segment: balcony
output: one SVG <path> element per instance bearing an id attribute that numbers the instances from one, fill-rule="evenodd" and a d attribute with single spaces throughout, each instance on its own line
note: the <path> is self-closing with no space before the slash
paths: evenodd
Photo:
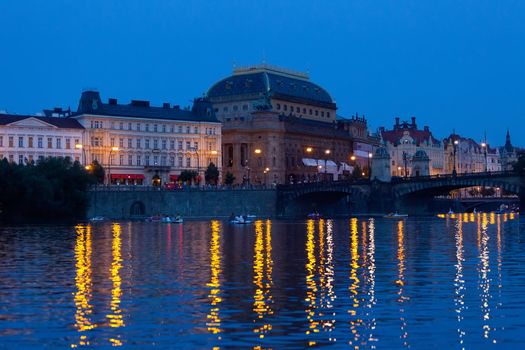
<path id="1" fill-rule="evenodd" d="M 146 165 L 143 169 L 147 172 L 169 172 L 171 168 L 170 166 L 164 165 Z"/>

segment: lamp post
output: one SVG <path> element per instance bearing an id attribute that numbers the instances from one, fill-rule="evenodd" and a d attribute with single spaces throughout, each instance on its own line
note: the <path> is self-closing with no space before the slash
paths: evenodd
<path id="1" fill-rule="evenodd" d="M 266 188 L 267 186 L 267 176 L 270 170 L 270 168 L 266 167 L 264 170 L 264 184 Z"/>
<path id="2" fill-rule="evenodd" d="M 453 171 L 452 175 L 455 176 L 457 175 L 456 164 L 456 158 L 457 146 L 459 143 L 459 141 L 458 140 L 454 140 L 453 145 Z"/>
<path id="3" fill-rule="evenodd" d="M 115 150 L 115 152 L 119 150 L 119 148 L 115 146 L 114 146 L 110 148 L 109 156 L 108 167 L 108 185 L 111 185 L 111 168 L 112 158 L 112 154 Z"/>
<path id="4" fill-rule="evenodd" d="M 481 144 L 484 154 L 484 158 L 485 164 L 484 171 L 486 172 L 488 171 L 487 156 L 487 148 L 488 146 L 486 142 L 485 142 L 481 143 Z"/>
<path id="5" fill-rule="evenodd" d="M 368 178 L 370 181 L 371 177 L 371 160 L 373 156 L 373 155 L 370 151 L 368 154 Z"/>
<path id="6" fill-rule="evenodd" d="M 254 153 L 258 156 L 260 156 L 262 154 L 262 150 L 260 148 L 256 148 L 254 151 Z M 258 161 L 257 168 L 260 169 L 261 163 L 259 162 Z M 250 169 L 248 169 L 249 174 L 250 173 Z M 250 180 L 250 176 L 248 176 L 249 181 Z"/>
<path id="7" fill-rule="evenodd" d="M 86 152 L 84 146 L 85 145 L 79 144 L 75 144 L 75 148 L 77 149 L 81 149 L 82 151 L 82 163 L 80 163 L 84 166 L 86 166 Z"/>
<path id="8" fill-rule="evenodd" d="M 329 156 L 331 152 L 331 150 L 330 149 L 326 149 L 324 152 L 326 156 L 325 159 L 325 167 L 324 171 L 325 173 L 325 181 L 327 181 L 327 161 Z"/>
<path id="9" fill-rule="evenodd" d="M 402 156 L 403 157 L 404 167 L 404 177 L 407 178 L 407 156 L 408 156 L 406 152 L 404 150 Z"/>

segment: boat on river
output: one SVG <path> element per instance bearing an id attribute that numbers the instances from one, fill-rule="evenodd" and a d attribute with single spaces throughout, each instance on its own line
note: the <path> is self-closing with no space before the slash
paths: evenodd
<path id="1" fill-rule="evenodd" d="M 237 216 L 236 216 L 232 219 L 230 219 L 230 223 L 235 224 L 248 224 L 252 223 L 255 218 L 255 215 L 248 215 L 242 216 L 244 215 L 239 215 Z"/>
<path id="2" fill-rule="evenodd" d="M 321 214 L 317 212 L 312 212 L 314 213 L 309 213 L 307 216 L 308 219 L 321 219 L 322 217 L 322 215 Z"/>
<path id="3" fill-rule="evenodd" d="M 408 214 L 398 214 L 397 212 L 395 213 L 390 213 L 386 215 L 382 216 L 385 218 L 390 218 L 394 219 L 401 218 L 407 218 L 408 216 Z"/>

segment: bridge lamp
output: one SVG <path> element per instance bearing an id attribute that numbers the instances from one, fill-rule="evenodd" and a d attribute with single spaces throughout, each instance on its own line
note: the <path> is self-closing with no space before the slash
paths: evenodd
<path id="1" fill-rule="evenodd" d="M 254 150 L 254 153 L 257 154 L 261 154 L 262 153 L 261 149 L 258 148 Z"/>
<path id="2" fill-rule="evenodd" d="M 354 155 L 353 155 L 349 158 L 353 161 L 357 160 L 356 159 L 356 156 Z"/>
<path id="3" fill-rule="evenodd" d="M 331 151 L 330 149 L 326 149 L 325 152 L 326 155 L 328 155 L 332 152 Z"/>
<path id="4" fill-rule="evenodd" d="M 313 152 L 313 148 L 311 147 L 307 147 L 306 150 L 307 153 L 312 153 Z"/>

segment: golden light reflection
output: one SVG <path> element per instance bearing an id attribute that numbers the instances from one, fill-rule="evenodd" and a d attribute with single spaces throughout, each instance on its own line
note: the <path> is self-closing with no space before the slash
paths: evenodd
<path id="1" fill-rule="evenodd" d="M 463 313 L 465 309 L 465 282 L 463 272 L 464 255 L 463 236 L 463 224 L 462 220 L 458 220 L 455 225 L 456 260 L 456 273 L 454 281 L 455 291 L 455 296 L 454 300 L 455 304 L 455 309 L 458 326 L 457 330 L 459 338 L 459 342 L 461 346 L 464 350 L 464 342 L 463 337 L 465 336 L 465 332 L 462 328 L 462 322 L 464 318 Z"/>
<path id="2" fill-rule="evenodd" d="M 481 241 L 479 247 L 480 251 L 479 255 L 480 261 L 480 280 L 479 284 L 481 307 L 483 322 L 482 330 L 484 339 L 489 339 L 491 330 L 490 324 L 490 315 L 491 311 L 489 302 L 492 297 L 490 293 L 490 289 L 491 279 L 489 275 L 490 271 L 489 235 L 488 232 L 488 219 L 486 214 L 483 214 L 481 222 Z M 496 342 L 493 338 L 494 344 Z"/>
<path id="3" fill-rule="evenodd" d="M 74 295 L 74 301 L 76 309 L 75 316 L 75 328 L 80 332 L 84 332 L 92 329 L 97 326 L 90 320 L 93 313 L 93 306 L 91 305 L 92 291 L 92 268 L 91 263 L 92 247 L 91 226 L 78 225 L 75 227 L 76 233 L 75 255 L 76 263 L 76 274 L 75 283 L 77 291 Z M 71 348 L 90 345 L 86 335 L 81 333 L 80 339 L 78 343 L 71 344 Z"/>
<path id="4" fill-rule="evenodd" d="M 333 303 L 336 298 L 336 295 L 334 289 L 334 276 L 333 253 L 334 246 L 333 237 L 333 220 L 326 220 L 326 259 L 324 259 L 324 275 L 322 287 L 322 293 L 321 304 L 324 309 L 322 316 L 326 316 L 325 320 L 322 321 L 322 326 L 324 331 L 329 332 L 329 341 L 335 342 L 337 339 L 331 336 L 331 332 L 333 332 L 335 328 L 335 319 L 336 313 L 333 307 Z"/>
<path id="5" fill-rule="evenodd" d="M 112 230 L 113 237 L 112 242 L 112 262 L 110 270 L 110 278 L 112 282 L 111 301 L 110 305 L 111 313 L 106 316 L 109 321 L 109 326 L 112 328 L 118 328 L 126 326 L 123 319 L 122 311 L 120 307 L 122 295 L 122 291 L 121 287 L 122 281 L 120 274 L 120 271 L 122 267 L 122 256 L 121 251 L 122 247 L 121 232 L 121 227 L 119 223 L 112 223 Z M 119 346 L 123 345 L 121 335 L 118 335 L 109 339 L 113 347 L 114 346 Z"/>
<path id="6" fill-rule="evenodd" d="M 368 287 L 368 299 L 367 301 L 365 317 L 368 321 L 368 326 L 369 332 L 367 341 L 371 342 L 377 342 L 379 340 L 374 336 L 374 332 L 376 328 L 376 320 L 374 314 L 374 308 L 377 302 L 375 294 L 375 273 L 376 269 L 375 260 L 375 220 L 371 217 L 368 222 L 368 241 L 367 252 L 368 266 L 367 264 L 368 272 L 366 275 L 366 279 Z M 372 343 L 371 347 L 376 347 Z"/>
<path id="7" fill-rule="evenodd" d="M 316 265 L 315 246 L 315 220 L 307 220 L 307 230 L 306 251 L 307 255 L 306 274 L 306 296 L 305 300 L 307 304 L 306 311 L 307 315 L 307 319 L 309 323 L 308 330 L 306 331 L 306 335 L 319 332 L 318 326 L 319 322 L 315 320 L 317 306 L 316 302 L 317 294 L 317 286 L 315 278 Z M 309 346 L 317 345 L 315 341 L 310 341 Z"/>
<path id="8" fill-rule="evenodd" d="M 358 222 L 357 218 L 352 218 L 350 221 L 350 252 L 351 256 L 350 267 L 350 297 L 352 302 L 350 310 L 348 312 L 350 316 L 350 323 L 351 339 L 349 342 L 350 346 L 356 344 L 355 347 L 359 348 L 360 337 L 359 328 L 362 324 L 362 320 L 357 315 L 360 306 L 359 289 L 360 281 L 358 277 L 359 262 L 358 241 Z"/>
<path id="9" fill-rule="evenodd" d="M 399 286 L 398 297 L 399 295 L 398 301 L 400 304 L 400 309 L 401 333 L 400 337 L 403 342 L 403 346 L 408 347 L 410 346 L 408 342 L 407 322 L 404 316 L 405 309 L 404 309 L 403 305 L 409 298 L 404 295 L 405 277 L 404 273 L 406 268 L 405 265 L 405 250 L 404 223 L 403 219 L 398 222 L 397 232 L 398 240 L 398 249 L 397 253 L 398 263 L 398 279 L 395 283 Z"/>
<path id="10" fill-rule="evenodd" d="M 209 332 L 213 334 L 217 334 L 221 333 L 220 303 L 222 302 L 221 291 L 220 275 L 222 271 L 221 268 L 220 235 L 220 223 L 216 220 L 212 220 L 211 223 L 210 257 L 210 269 L 211 273 L 210 282 L 206 284 L 210 290 L 208 296 L 211 307 L 207 317 L 206 325 Z M 219 335 L 217 339 L 222 339 Z"/>
<path id="11" fill-rule="evenodd" d="M 271 224 L 270 220 L 266 220 L 266 234 L 264 234 L 264 224 L 262 220 L 255 221 L 255 232 L 254 255 L 253 270 L 254 274 L 253 281 L 255 287 L 253 310 L 256 316 L 253 332 L 262 340 L 273 329 L 268 317 L 273 314 L 272 306 L 273 302 L 271 291 L 273 284 L 272 276 L 273 266 L 273 261 L 271 255 L 272 248 L 271 245 Z"/>

